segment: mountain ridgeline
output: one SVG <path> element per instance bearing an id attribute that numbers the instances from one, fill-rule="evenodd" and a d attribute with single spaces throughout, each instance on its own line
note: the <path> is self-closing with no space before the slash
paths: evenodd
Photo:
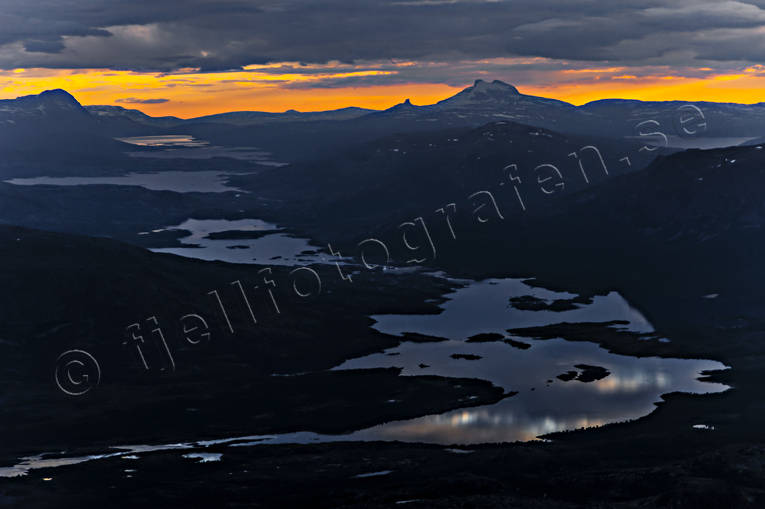
<path id="1" fill-rule="evenodd" d="M 143 135 L 186 134 L 220 146 L 257 147 L 272 153 L 280 160 L 290 162 L 310 160 L 330 155 L 343 148 L 394 134 L 474 127 L 497 121 L 508 121 L 570 134 L 614 138 L 654 136 L 660 146 L 686 146 L 688 138 L 755 138 L 764 136 L 765 103 L 751 105 L 701 102 L 649 102 L 614 99 L 597 101 L 578 106 L 552 99 L 523 94 L 514 86 L 498 81 L 478 81 L 454 96 L 432 105 L 416 106 L 408 100 L 384 111 L 374 111 L 352 107 L 322 112 L 296 112 L 272 113 L 252 111 L 232 112 L 187 119 L 172 117 L 150 117 L 137 110 L 113 106 L 82 106 L 69 94 L 61 90 L 48 91 L 36 96 L 0 101 L 0 146 L 6 155 L 5 164 L 10 160 L 33 163 L 24 151 L 75 153 L 83 160 L 90 160 L 120 151 L 121 145 L 113 138 Z"/>
<path id="2" fill-rule="evenodd" d="M 518 216 L 543 213 L 544 209 L 561 197 L 595 185 L 605 180 L 643 168 L 654 159 L 654 152 L 634 141 L 559 133 L 506 121 L 498 121 L 476 128 L 456 128 L 440 131 L 394 135 L 354 147 L 330 157 L 313 162 L 299 163 L 274 171 L 234 177 L 232 183 L 271 201 L 281 216 L 309 231 L 317 238 L 349 239 L 354 236 L 380 230 L 446 206 L 473 208 L 476 200 L 502 201 L 503 206 L 494 214 Z"/>

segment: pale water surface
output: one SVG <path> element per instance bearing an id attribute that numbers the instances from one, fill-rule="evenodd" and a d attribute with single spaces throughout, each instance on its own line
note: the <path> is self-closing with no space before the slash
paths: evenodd
<path id="1" fill-rule="evenodd" d="M 375 329 L 391 334 L 413 332 L 447 338 L 443 341 L 422 343 L 406 341 L 388 350 L 343 362 L 335 370 L 386 367 L 401 367 L 403 376 L 432 375 L 483 379 L 516 394 L 493 405 L 471 406 L 472 396 L 463 400 L 464 408 L 439 414 L 387 423 L 343 435 L 330 435 L 308 432 L 245 436 L 206 441 L 168 444 L 119 446 L 104 454 L 59 458 L 27 457 L 13 467 L 0 468 L 0 477 L 22 475 L 35 468 L 62 466 L 116 456 L 128 459 L 140 459 L 139 453 L 163 450 L 203 449 L 212 445 L 238 447 L 268 444 L 390 440 L 464 445 L 491 442 L 529 441 L 548 433 L 635 419 L 651 412 L 663 394 L 677 391 L 703 394 L 725 391 L 728 386 L 698 380 L 705 371 L 727 369 L 722 363 L 710 360 L 641 358 L 612 354 L 594 343 L 567 341 L 563 339 L 539 340 L 517 337 L 512 339 L 529 344 L 529 349 L 519 349 L 503 342 L 468 343 L 464 340 L 472 334 L 493 332 L 508 335 L 505 329 L 567 322 L 627 320 L 624 330 L 650 332 L 651 324 L 616 292 L 595 298 L 591 304 L 563 312 L 517 310 L 507 304 L 510 297 L 529 295 L 548 300 L 572 297 L 566 294 L 531 287 L 517 279 L 491 279 L 469 283 L 449 294 L 438 315 L 375 315 Z M 610 374 L 597 381 L 561 380 L 556 376 L 569 371 L 579 371 L 578 364 L 605 367 Z M 220 453 L 194 453 L 185 456 L 203 461 L 221 461 Z M 696 424 L 688 432 L 714 432 L 712 427 Z M 453 354 L 480 355 L 478 360 L 454 359 Z M 269 228 L 268 223 L 251 223 L 252 228 Z M 455 453 L 467 452 L 463 449 L 447 449 Z M 389 400 L 388 405 L 400 404 L 399 400 Z"/>
<path id="2" fill-rule="evenodd" d="M 15 178 L 4 182 L 16 185 L 53 185 L 58 186 L 105 185 L 139 186 L 151 190 L 185 192 L 208 192 L 215 193 L 232 191 L 245 192 L 226 183 L 229 173 L 217 171 L 164 171 L 151 173 L 142 173 L 132 172 L 125 175 L 106 177 L 51 177 Z"/>
<path id="3" fill-rule="evenodd" d="M 276 225 L 257 219 L 225 220 L 209 220 L 189 219 L 180 224 L 164 228 L 168 230 L 188 230 L 191 234 L 180 239 L 181 243 L 190 245 L 187 247 L 159 248 L 152 251 L 176 254 L 182 256 L 206 260 L 226 261 L 232 263 L 255 263 L 267 265 L 301 265 L 313 263 L 329 263 L 327 255 L 316 251 L 320 249 L 310 244 L 310 240 L 285 233 Z M 264 235 L 253 239 L 210 239 L 208 235 L 227 231 L 258 232 Z"/>

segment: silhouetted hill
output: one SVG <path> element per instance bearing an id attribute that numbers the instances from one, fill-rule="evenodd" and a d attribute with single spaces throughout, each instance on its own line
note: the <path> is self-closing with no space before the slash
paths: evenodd
<path id="1" fill-rule="evenodd" d="M 292 110 L 283 113 L 247 112 L 231 112 L 183 120 L 172 117 L 150 117 L 137 110 L 111 106 L 89 106 L 84 108 L 62 90 L 0 102 L 0 143 L 13 153 L 11 158 L 33 161 L 51 151 L 76 152 L 89 157 L 119 153 L 121 149 L 111 138 L 135 135 L 189 134 L 219 146 L 257 147 L 273 153 L 279 160 L 293 162 L 326 157 L 349 146 L 398 133 L 411 133 L 444 129 L 476 127 L 487 123 L 505 120 L 564 133 L 613 138 L 635 137 L 655 132 L 660 145 L 680 146 L 717 146 L 739 144 L 743 139 L 762 137 L 765 103 L 749 105 L 701 102 L 691 104 L 679 101 L 655 102 L 609 99 L 576 106 L 562 101 L 523 94 L 514 86 L 496 80 L 490 83 L 478 79 L 474 84 L 452 97 L 432 105 L 416 106 L 408 100 L 385 111 L 371 111 L 354 107 L 322 112 L 299 112 Z"/>
<path id="2" fill-rule="evenodd" d="M 231 112 L 197 117 L 187 120 L 187 122 L 218 123 L 243 126 L 287 122 L 295 122 L 329 120 L 346 120 L 360 117 L 373 111 L 369 109 L 354 107 L 349 107 L 334 110 L 307 112 L 301 112 L 294 110 L 289 110 L 282 113 L 275 113 L 252 111 Z"/>
<path id="3" fill-rule="evenodd" d="M 745 104 L 682 101 L 646 101 L 615 99 L 597 100 L 578 107 L 563 101 L 519 93 L 516 87 L 498 80 L 491 83 L 477 79 L 473 86 L 468 87 L 454 96 L 432 105 L 414 106 L 410 104 L 405 108 L 400 105 L 370 116 L 395 116 L 402 120 L 415 120 L 448 126 L 477 125 L 502 119 L 563 132 L 614 137 L 635 136 L 642 132 L 660 131 L 668 137 L 714 137 L 719 138 L 757 136 L 762 133 L 765 116 L 765 103 Z M 647 123 L 638 128 L 641 121 Z"/>
<path id="4" fill-rule="evenodd" d="M 321 120 L 306 113 L 301 122 L 291 121 L 283 113 L 279 121 L 264 125 L 240 125 L 241 129 L 221 128 L 220 124 L 210 123 L 226 116 L 192 119 L 175 128 L 175 132 L 188 132 L 219 144 L 250 144 L 254 141 L 287 161 L 303 161 L 326 156 L 349 145 L 366 142 L 395 133 L 406 133 L 478 126 L 491 122 L 506 120 L 565 133 L 612 138 L 637 137 L 655 133 L 657 144 L 682 147 L 691 146 L 722 146 L 739 144 L 742 138 L 762 136 L 765 117 L 765 102 L 753 105 L 682 101 L 650 102 L 616 99 L 599 101 L 577 106 L 562 101 L 520 93 L 516 87 L 497 80 L 490 83 L 478 79 L 474 84 L 452 97 L 431 105 L 416 106 L 407 100 L 384 111 L 374 112 L 344 120 Z"/>
<path id="5" fill-rule="evenodd" d="M 146 127 L 127 119 L 107 119 L 93 116 L 69 94 L 62 90 L 52 90 L 36 95 L 0 101 L 0 150 L 3 154 L 1 165 L 24 165 L 37 167 L 39 174 L 55 175 L 66 173 L 68 165 L 105 165 L 114 164 L 123 157 L 121 152 L 129 147 L 113 139 L 118 134 L 146 133 Z"/>
<path id="6" fill-rule="evenodd" d="M 755 147 L 736 147 L 726 149 L 685 151 L 658 158 L 645 169 L 617 177 L 548 203 L 535 214 L 507 216 L 504 220 L 480 224 L 463 206 L 452 220 L 458 239 L 454 242 L 441 242 L 438 257 L 432 262 L 454 273 L 478 275 L 502 273 L 536 276 L 540 282 L 552 285 L 602 292 L 614 289 L 642 304 L 649 320 L 661 330 L 694 330 L 696 334 L 709 333 L 698 326 L 704 321 L 690 315 L 699 312 L 699 301 L 705 294 L 726 295 L 705 311 L 714 314 L 704 318 L 718 321 L 718 327 L 733 326 L 735 315 L 747 329 L 765 322 L 759 304 L 764 298 L 765 266 L 760 262 L 765 246 L 765 207 L 759 191 L 765 184 L 765 152 Z M 380 237 L 393 240 L 397 234 L 394 227 Z M 513 203 L 503 197 L 500 206 Z M 708 340 L 714 344 L 713 333 Z"/>
<path id="7" fill-rule="evenodd" d="M 508 202 L 506 214 L 537 213 L 551 200 L 596 184 L 610 177 L 642 168 L 652 160 L 654 152 L 640 150 L 642 145 L 629 141 L 564 134 L 501 120 L 479 127 L 394 135 L 349 149 L 334 157 L 298 164 L 253 176 L 237 176 L 233 182 L 273 201 L 282 213 L 322 237 L 332 234 L 343 237 L 382 228 L 396 222 L 429 213 L 452 202 L 459 203 L 462 208 L 472 193 L 488 190 Z"/>
<path id="8" fill-rule="evenodd" d="M 606 243 L 630 242 L 671 248 L 684 246 L 690 249 L 703 249 L 720 242 L 739 242 L 759 246 L 765 239 L 765 205 L 759 191 L 765 184 L 765 153 L 760 147 L 731 147 L 726 149 L 704 150 L 689 150 L 659 157 L 645 169 L 604 182 L 600 186 L 588 188 L 563 199 L 546 209 L 538 221 L 546 223 L 546 227 L 553 228 L 555 224 L 577 223 L 576 236 L 589 236 L 590 243 L 599 237 Z"/>

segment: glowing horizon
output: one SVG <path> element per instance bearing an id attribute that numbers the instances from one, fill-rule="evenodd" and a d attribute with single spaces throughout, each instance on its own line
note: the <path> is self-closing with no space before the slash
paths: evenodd
<path id="1" fill-rule="evenodd" d="M 396 78 L 397 70 L 371 70 L 345 66 L 314 66 L 311 74 L 283 71 L 294 63 L 245 67 L 241 70 L 203 73 L 193 69 L 169 73 L 118 71 L 106 69 L 17 69 L 0 72 L 0 99 L 9 99 L 53 89 L 64 89 L 85 105 L 113 105 L 139 110 L 153 116 L 172 116 L 188 118 L 233 111 L 283 112 L 290 109 L 307 112 L 332 110 L 352 106 L 379 110 L 388 108 L 409 99 L 416 105 L 432 104 L 452 96 L 471 84 L 473 80 L 458 86 L 441 83 L 396 82 L 385 84 L 386 78 Z M 702 101 L 750 104 L 765 101 L 765 77 L 762 66 L 753 66 L 734 73 L 713 73 L 711 69 L 698 69 L 708 73 L 702 77 L 657 74 L 639 76 L 622 67 L 546 70 L 543 81 L 520 83 L 502 79 L 518 87 L 521 93 L 561 100 L 577 105 L 600 99 L 632 99 L 654 101 Z M 372 77 L 383 82 L 349 86 L 325 86 L 331 80 L 366 79 Z M 496 78 L 484 70 L 478 78 L 490 81 Z M 414 67 L 415 62 L 397 63 L 393 68 Z"/>

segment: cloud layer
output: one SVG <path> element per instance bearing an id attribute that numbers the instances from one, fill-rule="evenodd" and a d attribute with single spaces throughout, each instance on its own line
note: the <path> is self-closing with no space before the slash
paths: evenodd
<path id="1" fill-rule="evenodd" d="M 287 0 L 279 1 L 207 0 L 135 0 L 127 3 L 108 0 L 4 0 L 0 15 L 0 69 L 39 67 L 68 68 L 104 68 L 170 72 L 185 68 L 197 68 L 203 71 L 224 70 L 271 62 L 302 62 L 310 64 L 394 61 L 430 62 L 429 71 L 397 72 L 411 79 L 431 79 L 434 74 L 448 74 L 437 64 L 504 58 L 540 58 L 556 61 L 598 63 L 621 67 L 672 66 L 713 68 L 722 71 L 764 61 L 765 53 L 765 1 L 673 0 L 633 0 L 628 3 L 591 0 L 378 0 Z M 348 78 L 375 82 L 380 76 Z"/>
<path id="2" fill-rule="evenodd" d="M 115 100 L 116 103 L 131 104 L 141 104 L 145 105 L 154 104 L 162 104 L 166 103 L 170 101 L 170 99 L 164 98 L 150 98 L 148 99 L 134 98 L 121 98 Z"/>

